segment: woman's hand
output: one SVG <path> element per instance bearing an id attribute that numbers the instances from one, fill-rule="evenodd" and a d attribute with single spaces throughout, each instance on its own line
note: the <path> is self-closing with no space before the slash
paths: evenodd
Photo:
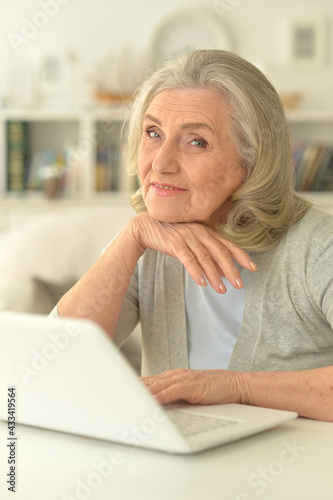
<path id="1" fill-rule="evenodd" d="M 217 293 L 225 293 L 226 289 L 220 277 L 225 276 L 232 285 L 237 288 L 243 288 L 243 283 L 239 271 L 233 261 L 237 261 L 241 265 L 251 271 L 256 270 L 256 266 L 249 255 L 232 242 L 222 237 L 206 224 L 193 222 L 181 223 L 171 223 L 159 222 L 151 217 L 146 211 L 135 217 L 131 222 L 134 236 L 142 249 L 151 248 L 176 258 L 182 263 L 196 283 L 202 286 L 207 286 L 206 278 Z"/>
<path id="2" fill-rule="evenodd" d="M 177 370 L 168 371 L 155 376 L 145 377 L 141 379 L 159 403 L 164 404 L 182 400 L 192 404 L 201 404 L 205 405 L 231 403 L 241 403 L 243 398 L 242 394 L 243 386 L 242 376 L 241 372 L 218 369 L 214 370 L 207 370 L 175 369 Z"/>

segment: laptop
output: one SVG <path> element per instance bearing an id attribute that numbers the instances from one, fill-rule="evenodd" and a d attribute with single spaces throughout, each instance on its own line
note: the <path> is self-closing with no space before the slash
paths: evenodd
<path id="1" fill-rule="evenodd" d="M 8 421 L 7 393 L 13 398 L 16 423 L 115 442 L 134 447 L 139 447 L 179 454 L 194 453 L 221 445 L 255 434 L 296 418 L 297 414 L 293 412 L 233 404 L 203 406 L 186 404 L 174 404 L 162 406 L 155 400 L 121 352 L 102 328 L 90 321 L 59 318 L 53 319 L 41 315 L 1 312 L 0 317 L 0 419 Z"/>

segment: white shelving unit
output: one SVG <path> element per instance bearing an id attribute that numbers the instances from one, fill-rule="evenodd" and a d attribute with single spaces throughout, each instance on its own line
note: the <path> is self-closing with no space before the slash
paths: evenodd
<path id="1" fill-rule="evenodd" d="M 293 140 L 314 140 L 322 142 L 333 147 L 333 111 L 317 110 L 299 110 L 295 111 L 289 111 L 288 114 Z"/>
<path id="2" fill-rule="evenodd" d="M 115 105 L 104 109 L 78 110 L 38 109 L 4 109 L 0 111 L 0 159 L 2 167 L 0 171 L 0 197 L 5 197 L 12 194 L 7 192 L 6 171 L 7 159 L 6 122 L 17 120 L 29 123 L 29 147 L 32 152 L 49 148 L 54 150 L 61 149 L 66 142 L 75 145 L 76 157 L 80 157 L 79 184 L 78 196 L 85 199 L 95 196 L 94 178 L 98 143 L 107 140 L 117 144 L 120 130 L 129 107 L 123 105 Z M 120 192 L 129 190 L 130 182 L 120 161 Z"/>
<path id="3" fill-rule="evenodd" d="M 333 111 L 321 110 L 318 111 L 314 110 L 297 110 L 295 111 L 289 111 L 288 113 L 291 123 L 312 123 L 310 124 L 319 123 L 327 123 L 333 125 Z"/>

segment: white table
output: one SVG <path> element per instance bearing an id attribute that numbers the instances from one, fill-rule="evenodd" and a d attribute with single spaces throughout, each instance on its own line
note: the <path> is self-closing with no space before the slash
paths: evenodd
<path id="1" fill-rule="evenodd" d="M 189 456 L 178 456 L 145 450 L 134 449 L 116 444 L 19 425 L 16 430 L 17 440 L 16 456 L 18 465 L 17 471 L 16 494 L 8 492 L 5 476 L 8 470 L 6 441 L 7 424 L 0 421 L 0 499 L 21 500 L 188 500 L 333 500 L 333 423 L 320 422 L 303 419 L 298 419 L 260 434 L 200 454 Z"/>

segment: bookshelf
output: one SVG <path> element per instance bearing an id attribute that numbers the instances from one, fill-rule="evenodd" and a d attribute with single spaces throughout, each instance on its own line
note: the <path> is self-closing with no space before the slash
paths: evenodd
<path id="1" fill-rule="evenodd" d="M 33 189 L 29 192 L 9 189 L 8 172 L 10 146 L 8 142 L 7 128 L 9 123 L 21 123 L 28 127 L 28 151 L 29 177 L 31 173 L 32 166 L 38 154 L 53 152 L 55 156 L 61 152 L 65 155 L 66 175 L 71 179 L 62 196 L 67 197 L 76 197 L 88 200 L 100 191 L 116 191 L 125 192 L 131 190 L 131 180 L 127 175 L 123 164 L 118 142 L 120 131 L 128 109 L 126 105 L 122 104 L 102 109 L 79 110 L 37 109 L 4 109 L 0 111 L 0 162 L 5 167 L 0 170 L 0 198 L 13 197 L 31 197 L 41 195 L 41 188 Z M 108 153 L 107 158 L 109 169 L 113 171 L 113 179 L 107 184 L 105 180 L 106 176 L 99 175 L 100 179 L 99 184 L 96 179 L 97 175 L 98 163 L 102 171 L 101 159 Z"/>
<path id="2" fill-rule="evenodd" d="M 300 191 L 317 191 L 321 194 L 324 192 L 332 192 L 333 188 L 333 112 L 329 110 L 299 110 L 294 112 L 289 112 L 289 118 L 294 149 L 295 187 Z"/>
<path id="3" fill-rule="evenodd" d="M 99 108 L 71 110 L 47 109 L 0 109 L 0 162 L 5 167 L 0 169 L 0 199 L 17 198 L 30 200 L 34 197 L 43 197 L 42 190 L 33 190 L 29 192 L 9 192 L 8 187 L 8 174 L 7 170 L 8 160 L 7 128 L 9 122 L 17 121 L 26 123 L 28 127 L 29 156 L 31 161 L 38 151 L 47 150 L 59 152 L 65 147 L 71 147 L 70 161 L 71 160 L 69 185 L 62 195 L 63 198 L 74 198 L 88 200 L 98 197 L 105 198 L 110 193 L 125 193 L 132 190 L 134 179 L 129 177 L 123 164 L 118 144 L 119 133 L 128 109 L 127 104 L 118 104 L 104 108 Z M 316 141 L 328 147 L 333 147 L 333 111 L 297 110 L 288 112 L 293 141 Z M 110 171 L 105 171 L 105 165 L 109 165 L 112 160 Z"/>

